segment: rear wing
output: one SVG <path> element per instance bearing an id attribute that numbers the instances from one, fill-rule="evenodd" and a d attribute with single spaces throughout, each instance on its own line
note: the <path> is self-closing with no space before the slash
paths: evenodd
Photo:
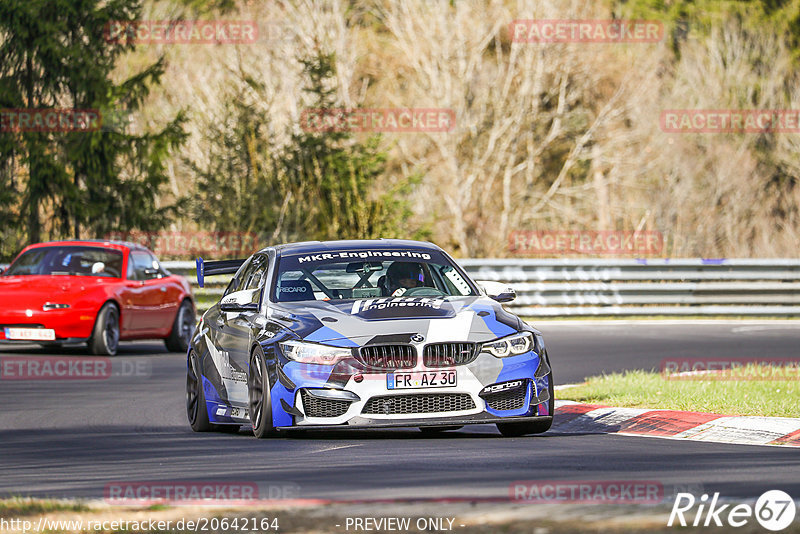
<path id="1" fill-rule="evenodd" d="M 197 278 L 199 287 L 204 287 L 204 277 L 222 274 L 232 274 L 237 272 L 246 259 L 225 260 L 204 262 L 202 258 L 198 257 L 196 260 Z"/>

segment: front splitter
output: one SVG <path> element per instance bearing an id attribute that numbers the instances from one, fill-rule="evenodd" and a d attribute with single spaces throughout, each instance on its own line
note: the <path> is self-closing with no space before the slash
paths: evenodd
<path id="1" fill-rule="evenodd" d="M 505 417 L 493 416 L 489 414 L 481 413 L 473 416 L 459 417 L 412 419 L 395 420 L 375 419 L 360 417 L 355 417 L 346 423 L 331 425 L 304 425 L 277 427 L 276 430 L 282 431 L 293 430 L 358 430 L 384 428 L 421 427 L 444 426 L 460 426 L 474 424 L 488 424 L 545 421 L 552 421 L 552 416 L 525 416 Z"/>

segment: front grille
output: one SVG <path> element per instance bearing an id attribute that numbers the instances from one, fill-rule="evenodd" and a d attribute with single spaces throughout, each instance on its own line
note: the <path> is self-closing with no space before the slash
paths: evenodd
<path id="1" fill-rule="evenodd" d="M 345 400 L 327 399 L 321 399 L 312 396 L 305 391 L 301 392 L 306 417 L 338 417 L 344 414 L 350 406 L 351 402 Z"/>
<path id="2" fill-rule="evenodd" d="M 361 412 L 365 414 L 391 415 L 396 414 L 415 414 L 447 412 L 470 410 L 475 408 L 474 402 L 469 394 L 438 393 L 434 394 L 393 395 L 374 397 L 368 401 Z"/>
<path id="3" fill-rule="evenodd" d="M 508 390 L 486 395 L 484 398 L 488 407 L 494 410 L 500 411 L 520 409 L 524 406 L 527 388 L 524 385 Z"/>
<path id="4" fill-rule="evenodd" d="M 402 345 L 387 344 L 383 345 L 369 345 L 361 347 L 358 352 L 358 359 L 367 366 L 377 369 L 388 370 L 414 368 L 416 363 L 416 352 L 414 347 L 410 345 Z"/>
<path id="5" fill-rule="evenodd" d="M 448 367 L 458 365 L 464 365 L 470 363 L 476 359 L 479 353 L 479 346 L 475 343 L 464 342 L 460 343 L 435 343 L 425 346 L 423 353 L 423 359 L 426 367 Z"/>

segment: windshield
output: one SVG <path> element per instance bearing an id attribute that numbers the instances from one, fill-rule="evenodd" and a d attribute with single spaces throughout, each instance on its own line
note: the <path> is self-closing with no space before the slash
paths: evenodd
<path id="1" fill-rule="evenodd" d="M 123 256 L 120 251 L 98 247 L 84 246 L 53 246 L 49 247 L 38 247 L 27 251 L 17 258 L 3 275 L 8 276 L 33 275 L 74 275 L 117 278 L 121 277 Z"/>
<path id="2" fill-rule="evenodd" d="M 306 255 L 288 255 L 280 257 L 272 297 L 272 301 L 283 302 L 318 300 L 338 300 L 385 297 L 424 297 L 477 296 L 478 292 L 470 281 L 458 271 L 447 257 L 437 251 L 393 250 L 372 251 L 343 251 Z"/>

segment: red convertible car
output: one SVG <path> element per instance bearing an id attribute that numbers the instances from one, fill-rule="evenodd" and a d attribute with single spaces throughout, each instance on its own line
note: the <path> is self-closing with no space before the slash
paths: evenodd
<path id="1" fill-rule="evenodd" d="M 186 279 L 166 271 L 149 249 L 133 243 L 96 240 L 82 240 L 33 244 L 23 250 L 0 276 L 0 342 L 34 342 L 47 346 L 86 342 L 93 354 L 115 355 L 120 340 L 163 338 L 169 351 L 186 352 L 195 322 L 195 309 L 190 285 Z"/>

